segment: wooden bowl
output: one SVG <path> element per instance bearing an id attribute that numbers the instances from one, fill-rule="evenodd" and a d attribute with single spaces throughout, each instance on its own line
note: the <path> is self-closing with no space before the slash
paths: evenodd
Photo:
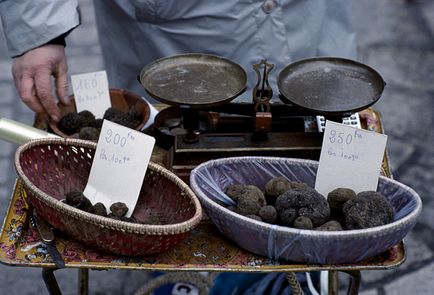
<path id="1" fill-rule="evenodd" d="M 142 100 L 144 99 L 138 95 L 123 89 L 118 89 L 112 88 L 109 90 L 111 102 L 112 107 L 116 108 L 126 113 L 130 108 L 135 107 L 142 115 L 142 122 L 135 129 L 141 131 L 149 119 L 150 115 L 150 108 L 146 101 Z M 58 104 L 61 114 L 61 118 L 67 114 L 72 112 L 76 112 L 76 107 L 74 97 L 72 94 L 70 97 L 71 101 L 71 105 Z M 49 125 L 50 129 L 56 134 L 62 137 L 66 138 L 70 138 L 73 136 L 63 133 L 58 127 L 57 122 L 50 120 Z"/>

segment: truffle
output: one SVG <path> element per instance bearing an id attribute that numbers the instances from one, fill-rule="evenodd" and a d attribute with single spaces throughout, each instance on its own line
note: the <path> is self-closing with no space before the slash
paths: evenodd
<path id="1" fill-rule="evenodd" d="M 90 201 L 84 196 L 82 192 L 75 191 L 71 191 L 65 195 L 65 203 L 71 206 L 84 211 L 88 212 L 92 212 L 93 207 Z"/>
<path id="2" fill-rule="evenodd" d="M 225 192 L 230 198 L 236 202 L 237 202 L 239 194 L 240 195 L 241 195 L 244 189 L 245 185 L 241 184 L 235 184 L 227 186 Z"/>
<path id="3" fill-rule="evenodd" d="M 143 112 L 141 111 L 137 108 L 133 106 L 129 109 L 128 114 L 131 118 L 139 122 L 139 124 L 140 124 L 143 118 Z"/>
<path id="4" fill-rule="evenodd" d="M 299 182 L 290 181 L 283 177 L 276 177 L 267 182 L 265 186 L 265 195 L 268 203 L 273 204 L 275 203 L 277 197 L 289 190 L 304 187 L 308 187 L 307 184 Z"/>
<path id="5" fill-rule="evenodd" d="M 238 202 L 237 205 L 237 212 L 243 215 L 247 215 L 258 214 L 259 210 L 260 210 L 261 206 L 254 198 L 249 195 L 247 195 L 243 197 L 240 197 Z"/>
<path id="6" fill-rule="evenodd" d="M 75 133 L 71 135 L 68 137 L 74 139 L 79 139 L 79 133 Z"/>
<path id="7" fill-rule="evenodd" d="M 82 192 L 75 191 L 71 191 L 65 195 L 65 203 L 66 203 L 72 206 L 79 205 L 82 201 L 84 196 Z"/>
<path id="8" fill-rule="evenodd" d="M 103 124 L 103 119 L 101 118 L 97 118 L 99 119 L 95 119 L 88 127 L 93 127 L 100 130 L 101 129 Z"/>
<path id="9" fill-rule="evenodd" d="M 80 139 L 95 141 L 98 141 L 100 133 L 101 132 L 97 129 L 93 127 L 84 127 L 80 129 L 79 136 Z"/>
<path id="10" fill-rule="evenodd" d="M 284 177 L 280 176 L 272 179 L 265 184 L 265 194 L 268 196 L 272 197 L 276 197 L 276 198 L 285 192 L 291 189 L 310 187 L 305 183 L 304 182 L 290 181 L 288 180 Z"/>
<path id="11" fill-rule="evenodd" d="M 109 107 L 105 112 L 103 116 L 103 120 L 104 119 L 112 121 L 116 120 L 117 117 L 122 115 L 123 113 L 122 111 L 116 108 L 112 107 Z"/>
<path id="12" fill-rule="evenodd" d="M 231 211 L 236 212 L 237 210 L 236 206 L 228 206 L 227 209 Z"/>
<path id="13" fill-rule="evenodd" d="M 337 221 L 332 220 L 330 221 L 329 221 L 320 226 L 315 228 L 315 230 L 324 231 L 342 231 L 343 229 L 341 224 Z"/>
<path id="14" fill-rule="evenodd" d="M 294 221 L 293 227 L 295 228 L 302 229 L 312 229 L 313 227 L 313 225 L 311 219 L 305 216 L 298 216 Z"/>
<path id="15" fill-rule="evenodd" d="M 262 207 L 266 204 L 264 195 L 260 189 L 255 186 L 251 185 L 246 185 L 238 196 L 236 197 L 237 201 L 237 212 L 243 215 L 257 215 L 261 207 Z"/>
<path id="16" fill-rule="evenodd" d="M 115 216 L 120 218 L 124 216 L 128 212 L 128 208 L 125 203 L 121 202 L 115 202 L 117 203 L 113 203 L 110 207 L 111 213 Z"/>
<path id="17" fill-rule="evenodd" d="M 59 122 L 58 125 L 59 130 L 68 135 L 74 134 L 74 133 L 78 132 L 79 129 L 81 125 L 81 120 L 79 115 L 75 112 L 71 112 L 62 117 Z"/>
<path id="18" fill-rule="evenodd" d="M 290 183 L 286 178 L 282 177 L 276 177 L 267 182 L 265 186 L 265 194 L 268 196 L 273 197 L 277 197 L 285 192 L 291 188 Z"/>
<path id="19" fill-rule="evenodd" d="M 325 198 L 315 190 L 309 187 L 304 187 L 290 190 L 284 193 L 277 198 L 275 207 L 283 224 L 291 226 L 296 218 L 299 216 L 305 216 L 311 219 L 313 226 L 318 226 L 326 222 L 330 215 L 330 208 Z"/>
<path id="20" fill-rule="evenodd" d="M 113 121 L 114 122 L 126 127 L 133 129 L 134 129 L 140 125 L 141 121 L 136 119 L 136 118 L 129 113 L 125 113 L 115 118 Z"/>
<path id="21" fill-rule="evenodd" d="M 131 108 L 128 112 L 124 112 L 120 110 L 113 107 L 109 107 L 105 112 L 103 118 L 124 126 L 130 128 L 134 129 L 138 126 L 139 126 L 142 120 L 135 108 Z"/>
<path id="22" fill-rule="evenodd" d="M 251 214 L 250 215 L 246 215 L 246 217 L 259 221 L 262 221 L 261 217 L 257 215 Z"/>
<path id="23" fill-rule="evenodd" d="M 306 183 L 300 182 L 291 181 L 290 184 L 290 188 L 293 189 L 297 189 L 302 188 L 300 189 L 306 188 L 310 188 Z"/>
<path id="24" fill-rule="evenodd" d="M 83 110 L 77 114 L 80 120 L 80 127 L 87 127 L 92 125 L 92 124 L 95 120 L 95 118 L 94 114 L 87 110 Z"/>
<path id="25" fill-rule="evenodd" d="M 386 198 L 382 195 L 374 191 L 365 191 L 357 194 L 357 196 L 346 202 L 343 207 L 343 212 L 345 220 L 345 225 L 346 229 L 360 229 L 373 227 L 383 225 L 392 222 L 394 218 L 394 209 Z"/>
<path id="26" fill-rule="evenodd" d="M 259 211 L 259 217 L 265 222 L 274 224 L 277 220 L 277 212 L 275 208 L 275 207 L 268 205 L 267 206 L 263 206 Z"/>
<path id="27" fill-rule="evenodd" d="M 277 211 L 278 212 L 278 216 L 281 222 L 285 225 L 291 226 L 294 220 L 298 217 L 298 213 L 296 209 L 294 208 L 288 208 L 285 210 Z M 277 206 L 276 209 L 277 210 Z"/>
<path id="28" fill-rule="evenodd" d="M 331 216 L 335 218 L 340 220 L 343 219 L 343 215 L 342 210 L 344 203 L 353 198 L 357 195 L 356 194 L 352 189 L 346 188 L 337 188 L 330 192 L 327 197 L 327 200 L 329 204 L 331 212 Z"/>
<path id="29" fill-rule="evenodd" d="M 103 216 L 107 216 L 107 212 L 106 208 L 103 203 L 97 202 L 99 203 L 94 204 L 92 209 L 92 213 L 96 214 L 97 215 Z"/>
<path id="30" fill-rule="evenodd" d="M 119 219 L 122 221 L 133 223 L 137 223 L 137 221 L 133 216 L 129 217 L 124 216 Z"/>
<path id="31" fill-rule="evenodd" d="M 121 218 L 121 217 L 116 216 L 112 213 L 110 213 L 106 216 L 108 217 L 115 220 L 119 220 L 120 222 Z"/>

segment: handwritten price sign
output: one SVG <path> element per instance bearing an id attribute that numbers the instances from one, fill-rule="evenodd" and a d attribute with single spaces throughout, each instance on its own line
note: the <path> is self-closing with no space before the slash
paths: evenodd
<path id="1" fill-rule="evenodd" d="M 327 136 L 327 140 L 329 141 L 329 147 L 327 150 L 327 155 L 330 156 L 340 158 L 346 160 L 355 161 L 359 160 L 358 154 L 349 149 L 349 151 L 345 151 L 345 149 L 342 145 L 350 146 L 351 144 L 357 145 L 357 143 L 363 139 L 362 133 L 360 129 L 351 128 L 347 133 L 342 131 L 339 132 L 335 129 L 331 129 Z"/>
<path id="2" fill-rule="evenodd" d="M 110 121 L 104 120 L 94 159 L 92 165 L 88 182 L 84 191 L 84 195 L 88 197 L 93 204 L 100 202 L 104 204 L 108 210 L 114 202 L 124 202 L 129 209 L 127 216 L 130 217 L 137 202 L 142 184 L 155 142 L 154 138 L 126 127 L 117 124 Z"/>
<path id="3" fill-rule="evenodd" d="M 111 106 L 107 76 L 105 71 L 101 71 L 97 72 L 76 75 L 72 75 L 71 78 L 77 112 L 85 110 L 91 111 L 97 118 L 102 118 L 106 109 Z"/>
<path id="4" fill-rule="evenodd" d="M 329 192 L 336 188 L 341 187 L 350 188 L 357 192 L 377 189 L 378 179 L 384 154 L 387 139 L 386 135 L 360 129 L 341 124 L 331 121 L 327 121 L 326 125 L 316 180 L 315 189 L 326 197 Z"/>
<path id="5" fill-rule="evenodd" d="M 107 128 L 103 134 L 103 138 L 106 143 L 115 147 L 120 147 L 122 152 L 128 142 L 135 142 L 135 137 L 130 130 L 126 135 L 117 132 L 109 128 Z M 99 156 L 100 159 L 119 165 L 126 164 L 130 161 L 130 156 L 122 154 L 117 154 L 114 152 L 109 152 L 103 147 Z"/>

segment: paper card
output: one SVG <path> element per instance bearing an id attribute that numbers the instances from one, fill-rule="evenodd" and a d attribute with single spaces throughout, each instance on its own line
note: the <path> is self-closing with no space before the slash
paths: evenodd
<path id="1" fill-rule="evenodd" d="M 103 203 L 109 212 L 111 205 L 116 202 L 122 202 L 126 204 L 129 210 L 126 216 L 130 217 L 136 205 L 144 178 L 153 149 L 156 140 L 152 137 L 132 129 L 120 125 L 104 119 L 100 136 L 98 142 L 87 185 L 84 191 L 84 195 L 94 204 L 98 202 Z"/>
<path id="2" fill-rule="evenodd" d="M 87 110 L 93 113 L 96 118 L 102 118 L 105 112 L 111 105 L 107 76 L 106 71 L 100 71 L 98 72 L 94 72 L 76 75 L 72 75 L 71 78 L 75 101 L 77 112 Z"/>
<path id="3" fill-rule="evenodd" d="M 386 135 L 349 126 L 331 121 L 326 121 L 326 124 L 315 185 L 315 189 L 324 196 L 327 197 L 328 193 L 333 190 L 340 187 L 353 189 L 356 193 L 371 190 L 376 191 L 387 139 Z"/>
<path id="4" fill-rule="evenodd" d="M 155 118 L 158 114 L 159 112 L 145 97 L 140 97 L 148 104 L 150 111 L 150 115 L 148 120 L 145 124 L 142 130 L 144 130 L 151 126 L 154 122 Z"/>

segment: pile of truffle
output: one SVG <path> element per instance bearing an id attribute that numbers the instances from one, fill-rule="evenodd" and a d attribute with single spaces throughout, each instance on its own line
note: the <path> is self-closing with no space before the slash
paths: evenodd
<path id="1" fill-rule="evenodd" d="M 68 135 L 77 137 L 81 139 L 97 141 L 102 127 L 103 119 L 109 120 L 115 123 L 134 129 L 138 127 L 141 123 L 144 115 L 134 107 L 130 108 L 128 112 L 124 112 L 114 107 L 110 107 L 105 112 L 102 119 L 96 119 L 94 115 L 89 111 L 85 110 L 80 112 L 71 112 L 62 117 L 58 123 L 58 127 L 60 131 Z"/>
<path id="2" fill-rule="evenodd" d="M 91 213 L 101 216 L 108 217 L 113 219 L 118 220 L 135 223 L 138 222 L 132 217 L 127 217 L 125 216 L 128 211 L 128 208 L 125 203 L 119 202 L 113 203 L 110 207 L 111 212 L 107 214 L 107 210 L 103 203 L 98 202 L 93 205 L 87 197 L 81 192 L 76 191 L 72 191 L 65 195 L 65 203 L 75 208 Z"/>
<path id="3" fill-rule="evenodd" d="M 394 218 L 394 209 L 386 198 L 379 193 L 372 191 L 367 191 L 356 194 L 353 190 L 346 188 L 338 188 L 329 193 L 326 198 L 305 183 L 291 182 L 283 177 L 272 178 L 267 184 L 263 193 L 257 186 L 239 184 L 229 185 L 225 191 L 228 196 L 236 202 L 236 206 L 229 206 L 228 209 L 250 218 L 268 223 L 282 225 L 302 229 L 309 229 L 329 231 L 334 231 L 369 228 L 386 224 L 392 222 Z"/>

